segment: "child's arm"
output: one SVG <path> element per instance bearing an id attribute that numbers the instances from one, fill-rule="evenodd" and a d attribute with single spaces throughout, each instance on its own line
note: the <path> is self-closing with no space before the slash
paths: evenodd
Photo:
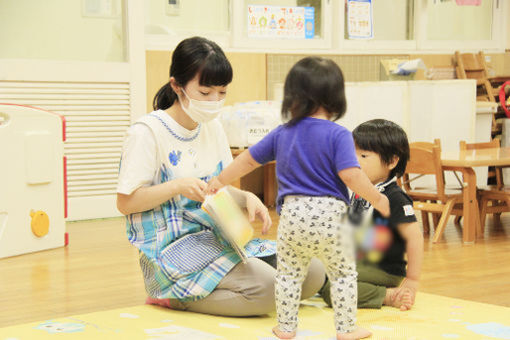
<path id="1" fill-rule="evenodd" d="M 380 193 L 370 181 L 364 172 L 360 168 L 354 167 L 343 169 L 337 173 L 346 186 L 366 200 L 377 210 L 384 216 L 386 217 L 390 215 L 390 208 L 388 198 L 384 195 Z"/>
<path id="2" fill-rule="evenodd" d="M 258 168 L 261 164 L 255 161 L 255 159 L 250 154 L 249 150 L 246 150 L 239 155 L 239 156 L 235 158 L 233 162 L 229 165 L 220 173 L 218 177 L 211 179 L 208 186 L 206 191 L 209 193 L 213 193 L 222 188 L 223 186 L 228 185 L 235 180 Z"/>
<path id="3" fill-rule="evenodd" d="M 127 215 L 138 212 L 146 211 L 151 209 L 170 199 L 175 196 L 180 194 L 192 200 L 199 201 L 203 201 L 205 197 L 205 189 L 207 188 L 207 184 L 203 181 L 197 178 L 180 178 L 156 185 L 147 187 L 140 187 L 128 195 L 117 193 L 117 208 L 122 214 Z"/>
<path id="4" fill-rule="evenodd" d="M 406 243 L 406 249 L 408 264 L 406 277 L 402 283 L 395 292 L 393 299 L 400 299 L 402 294 L 407 290 L 411 292 L 412 305 L 414 302 L 418 286 L 420 276 L 423 258 L 424 241 L 422 232 L 417 221 L 411 223 L 405 223 L 398 225 L 398 231 Z"/>

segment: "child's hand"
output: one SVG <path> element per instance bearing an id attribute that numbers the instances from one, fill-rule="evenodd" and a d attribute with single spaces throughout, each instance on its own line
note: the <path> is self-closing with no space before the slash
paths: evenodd
<path id="1" fill-rule="evenodd" d="M 218 178 L 217 177 L 213 177 L 209 182 L 207 187 L 205 191 L 206 194 L 214 194 L 220 189 L 225 186 L 218 180 Z"/>
<path id="2" fill-rule="evenodd" d="M 400 285 L 395 291 L 392 298 L 393 301 L 398 301 L 404 299 L 408 301 L 401 306 L 401 310 L 409 310 L 415 302 L 416 292 L 417 294 L 419 284 L 417 280 L 409 279 L 410 278 L 405 278 Z"/>
<path id="3" fill-rule="evenodd" d="M 390 208 L 389 201 L 386 195 L 382 194 L 381 193 L 378 202 L 377 200 L 377 205 L 374 204 L 374 209 L 378 210 L 384 218 L 385 217 L 389 217 L 390 215 Z"/>

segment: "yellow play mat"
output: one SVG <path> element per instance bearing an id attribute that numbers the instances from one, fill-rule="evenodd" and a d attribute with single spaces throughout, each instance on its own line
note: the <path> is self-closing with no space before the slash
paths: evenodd
<path id="1" fill-rule="evenodd" d="M 243 340 L 247 339 L 265 340 L 276 339 L 271 333 L 271 329 L 275 324 L 275 316 L 242 318 L 229 318 L 174 311 L 159 307 L 143 305 L 139 306 L 73 316 L 13 326 L 0 329 L 0 340 L 67 339 L 96 339 L 201 340 L 230 339 Z M 374 332 L 371 339 L 391 340 L 404 339 L 411 340 L 434 339 L 480 339 L 485 340 L 510 339 L 510 308 L 450 298 L 423 293 L 419 293 L 414 308 L 410 311 L 402 312 L 394 308 L 386 307 L 380 310 L 363 309 L 358 311 L 358 324 Z M 299 314 L 300 323 L 297 339 L 335 339 L 332 309 L 326 308 L 321 299 L 315 298 L 303 302 Z"/>

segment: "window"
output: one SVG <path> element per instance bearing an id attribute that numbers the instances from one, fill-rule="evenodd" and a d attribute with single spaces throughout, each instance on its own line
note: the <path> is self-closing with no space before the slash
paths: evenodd
<path id="1" fill-rule="evenodd" d="M 414 0 L 378 0 L 370 2 L 372 7 L 373 39 L 375 40 L 414 40 Z M 349 40 L 348 19 L 352 14 L 349 14 L 348 5 L 349 1 L 345 5 L 345 27 L 344 38 Z M 369 7 L 371 5 L 367 3 Z"/>
<path id="2" fill-rule="evenodd" d="M 233 39 L 234 47 L 294 49 L 311 48 L 329 48 L 331 44 L 331 5 L 329 0 L 245 0 L 233 2 Z"/>
<path id="3" fill-rule="evenodd" d="M 459 40 L 463 41 L 470 40 L 490 40 L 492 36 L 492 27 L 493 5 L 492 1 L 488 0 L 482 1 L 480 6 L 458 6 L 455 1 L 445 2 L 428 0 L 427 13 L 427 40 Z"/>
<path id="4" fill-rule="evenodd" d="M 504 24 L 503 17 L 505 2 L 498 0 L 482 0 L 479 6 L 462 6 L 453 1 L 427 0 L 420 4 L 419 27 L 420 34 L 419 41 L 419 49 L 460 50 L 504 49 Z"/>
<path id="5" fill-rule="evenodd" d="M 57 0 L 36 1 L 28 0 L 0 0 L 0 40 L 2 44 L 0 51 L 0 58 L 7 59 L 38 59 L 53 60 L 126 62 L 124 27 L 123 16 L 124 5 L 122 0 L 101 1 L 97 0 L 83 0 L 79 1 Z"/>
<path id="6" fill-rule="evenodd" d="M 345 6 L 341 6 L 339 15 L 344 18 L 344 23 L 341 36 L 340 45 L 341 49 L 373 49 L 392 50 L 396 49 L 403 50 L 416 48 L 414 32 L 414 24 L 415 20 L 414 9 L 414 0 L 346 0 Z"/>
<path id="7" fill-rule="evenodd" d="M 198 35 L 209 38 L 224 46 L 228 46 L 230 33 L 230 0 L 145 0 L 145 25 L 146 47 L 149 49 L 163 49 L 167 50 L 178 44 L 178 42 L 187 37 Z"/>
<path id="8" fill-rule="evenodd" d="M 209 0 L 205 1 L 195 0 L 186 0 L 182 1 L 170 0 L 148 0 L 145 7 L 146 13 L 146 28 L 153 33 L 166 33 L 175 34 L 181 32 L 198 32 L 202 31 L 217 32 L 228 32 L 230 28 L 229 7 L 229 0 Z"/>
<path id="9" fill-rule="evenodd" d="M 389 53 L 404 54 L 419 51 L 432 51 L 450 53 L 456 50 L 503 50 L 505 45 L 505 29 L 504 14 L 510 10 L 510 1 L 496 0 L 482 0 L 480 6 L 460 6 L 457 0 L 207 0 L 145 0 L 145 30 L 146 48 L 169 50 L 184 38 L 195 35 L 204 36 L 215 41 L 225 48 L 267 52 L 320 53 L 324 52 L 345 54 L 372 53 Z"/>

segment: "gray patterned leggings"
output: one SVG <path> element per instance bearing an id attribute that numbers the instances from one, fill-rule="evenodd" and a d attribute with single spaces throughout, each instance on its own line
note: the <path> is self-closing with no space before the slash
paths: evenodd
<path id="1" fill-rule="evenodd" d="M 287 196 L 284 201 L 279 222 L 277 240 L 277 273 L 275 290 L 278 322 L 280 330 L 290 332 L 296 330 L 298 321 L 298 310 L 301 293 L 301 285 L 303 281 L 312 257 L 317 257 L 325 266 L 328 277 L 331 283 L 331 294 L 333 305 L 336 331 L 342 333 L 354 331 L 356 316 L 357 294 L 356 282 L 357 278 L 351 227 L 343 222 L 347 209 L 346 204 L 341 200 L 331 197 Z"/>

